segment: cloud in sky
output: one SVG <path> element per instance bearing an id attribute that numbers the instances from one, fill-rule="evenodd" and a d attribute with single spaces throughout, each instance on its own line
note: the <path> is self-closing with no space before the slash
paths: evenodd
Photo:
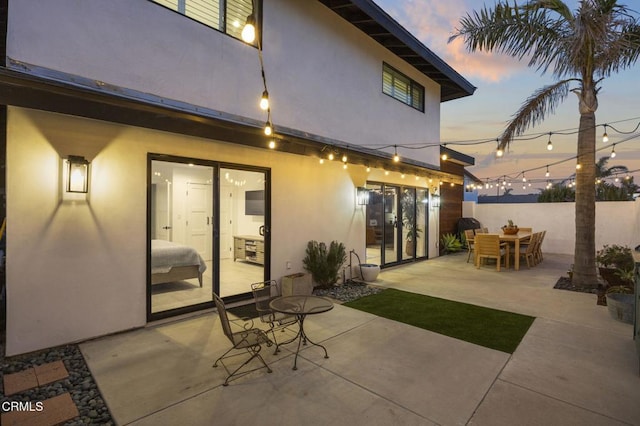
<path id="1" fill-rule="evenodd" d="M 492 53 L 468 53 L 461 38 L 448 43 L 448 39 L 454 32 L 461 17 L 472 7 L 462 0 L 435 1 L 425 0 L 410 0 L 406 1 L 388 0 L 375 0 L 381 7 L 422 42 L 442 58 L 457 71 L 471 80 L 478 79 L 482 81 L 494 83 L 506 79 L 527 67 L 514 59 L 506 56 Z"/>

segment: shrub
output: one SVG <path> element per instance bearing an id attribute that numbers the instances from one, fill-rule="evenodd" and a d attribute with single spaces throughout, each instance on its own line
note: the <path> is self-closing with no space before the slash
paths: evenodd
<path id="1" fill-rule="evenodd" d="M 324 242 L 309 241 L 307 245 L 305 258 L 303 260 L 304 269 L 312 274 L 313 281 L 320 287 L 330 287 L 337 282 L 339 270 L 346 260 L 346 253 L 344 245 L 336 241 L 332 241 L 328 248 Z"/>
<path id="2" fill-rule="evenodd" d="M 441 239 L 441 249 L 445 254 L 457 252 L 461 251 L 464 247 L 462 243 L 455 234 L 448 233 L 443 235 Z"/>

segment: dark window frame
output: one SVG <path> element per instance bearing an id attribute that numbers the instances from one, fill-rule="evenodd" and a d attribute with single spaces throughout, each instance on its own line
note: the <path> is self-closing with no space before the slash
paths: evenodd
<path id="1" fill-rule="evenodd" d="M 423 113 L 425 112 L 425 87 L 388 64 L 383 61 L 382 80 L 382 93 L 389 96 L 410 107 Z M 406 86 L 406 89 L 401 88 L 402 85 Z"/>

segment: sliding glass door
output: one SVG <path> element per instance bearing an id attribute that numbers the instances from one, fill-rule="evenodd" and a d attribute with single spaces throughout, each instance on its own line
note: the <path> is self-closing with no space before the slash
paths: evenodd
<path id="1" fill-rule="evenodd" d="M 251 283 L 265 280 L 268 275 L 269 254 L 269 199 L 268 170 L 203 161 L 199 164 L 178 158 L 150 155 L 148 209 L 149 256 L 148 317 L 154 319 L 196 310 L 213 306 L 213 292 L 228 300 L 251 299 Z"/>
<path id="2" fill-rule="evenodd" d="M 423 201 L 428 191 L 424 189 L 379 183 L 366 183 L 370 192 L 369 203 L 366 209 L 366 253 L 367 263 L 375 263 L 384 266 L 389 266 L 427 256 L 427 210 Z"/>

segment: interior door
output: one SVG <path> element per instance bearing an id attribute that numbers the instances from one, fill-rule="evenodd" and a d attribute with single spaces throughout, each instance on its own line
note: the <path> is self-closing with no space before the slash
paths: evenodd
<path id="1" fill-rule="evenodd" d="M 211 261 L 212 223 L 211 185 L 201 183 L 187 182 L 187 194 L 186 198 L 187 214 L 187 220 L 186 224 L 187 230 L 187 244 L 198 251 L 205 261 Z"/>

